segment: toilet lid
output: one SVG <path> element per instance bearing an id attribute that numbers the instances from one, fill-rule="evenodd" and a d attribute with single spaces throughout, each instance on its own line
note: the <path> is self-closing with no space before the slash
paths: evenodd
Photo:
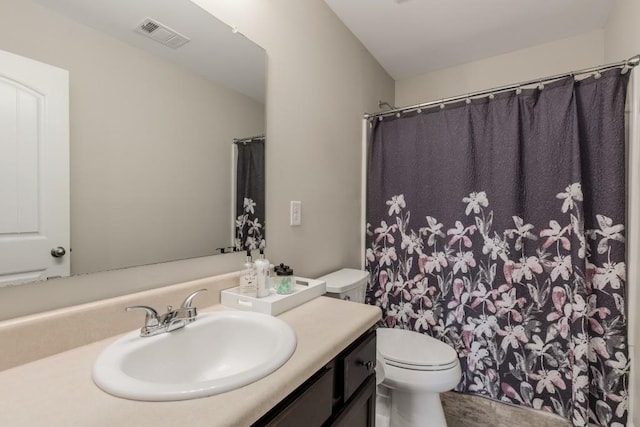
<path id="1" fill-rule="evenodd" d="M 383 358 L 391 364 L 400 367 L 406 367 L 412 369 L 423 370 L 424 367 L 430 367 L 433 369 L 447 369 L 455 365 L 458 360 L 458 356 L 455 350 L 448 345 L 436 339 L 421 333 L 402 329 L 384 328 L 379 328 L 377 331 L 377 341 L 378 349 Z"/>

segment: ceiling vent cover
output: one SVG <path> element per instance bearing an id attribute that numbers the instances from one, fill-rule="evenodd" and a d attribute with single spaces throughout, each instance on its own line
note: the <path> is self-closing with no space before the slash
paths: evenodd
<path id="1" fill-rule="evenodd" d="M 151 18 L 146 18 L 136 27 L 135 31 L 140 34 L 144 35 L 156 41 L 172 48 L 177 48 L 185 44 L 190 41 L 190 39 L 167 26 Z"/>

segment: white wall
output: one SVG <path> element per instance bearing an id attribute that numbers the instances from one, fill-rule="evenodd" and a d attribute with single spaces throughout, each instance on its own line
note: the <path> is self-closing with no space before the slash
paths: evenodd
<path id="1" fill-rule="evenodd" d="M 640 26 L 637 21 L 640 16 L 640 2 L 636 0 L 616 0 L 615 6 L 611 13 L 604 29 L 605 60 L 608 62 L 614 62 L 631 57 L 640 53 Z"/>
<path id="2" fill-rule="evenodd" d="M 601 64 L 604 60 L 604 31 L 596 30 L 591 32 L 476 61 L 436 71 L 412 78 L 396 82 L 395 106 L 399 106 L 415 104 L 519 82 Z"/>
<path id="3" fill-rule="evenodd" d="M 633 93 L 628 104 L 629 116 L 634 123 L 631 127 L 631 132 L 629 140 L 629 169 L 628 205 L 629 209 L 627 225 L 628 260 L 628 276 L 627 278 L 629 323 L 631 366 L 630 420 L 634 423 L 636 427 L 640 427 L 640 352 L 637 347 L 640 342 L 640 317 L 637 312 L 640 308 L 640 173 L 639 167 L 640 163 L 640 80 L 640 69 L 636 68 L 633 73 L 631 85 L 633 89 Z M 605 58 L 607 62 L 614 62 L 628 58 L 640 53 L 640 26 L 637 21 L 640 16 L 640 0 L 617 0 L 604 30 Z"/>
<path id="4" fill-rule="evenodd" d="M 201 5 L 266 49 L 268 58 L 267 83 L 267 189 L 268 258 L 275 262 L 286 262 L 293 266 L 297 274 L 313 277 L 344 267 L 358 267 L 360 256 L 360 163 L 361 121 L 363 112 L 376 110 L 378 99 L 393 99 L 394 82 L 322 0 L 241 0 L 227 1 L 197 0 Z M 0 289 L 0 319 L 98 299 L 239 269 L 243 257 L 233 254 L 80 276 L 53 281 Z M 289 200 L 302 200 L 302 227 L 289 227 Z"/>
<path id="5" fill-rule="evenodd" d="M 271 261 L 289 263 L 300 276 L 315 277 L 342 267 L 358 267 L 360 258 L 360 150 L 362 113 L 377 109 L 378 99 L 393 99 L 393 81 L 361 44 L 322 1 L 270 0 L 238 0 L 232 1 L 194 0 L 200 5 L 265 48 L 268 54 L 267 115 L 267 187 L 268 257 Z M 302 227 L 289 227 L 289 204 L 291 200 L 302 200 Z"/>

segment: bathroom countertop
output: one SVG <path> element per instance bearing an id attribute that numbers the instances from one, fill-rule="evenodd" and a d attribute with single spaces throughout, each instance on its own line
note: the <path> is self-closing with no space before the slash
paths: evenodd
<path id="1" fill-rule="evenodd" d="M 320 297 L 277 316 L 293 327 L 297 336 L 297 347 L 291 358 L 280 368 L 268 376 L 251 384 L 229 392 L 203 398 L 176 402 L 141 402 L 111 396 L 94 385 L 91 376 L 92 366 L 99 353 L 119 336 L 112 337 L 0 372 L 0 425 L 16 427 L 53 426 L 93 426 L 191 426 L 248 426 L 257 420 L 380 319 L 380 310 L 374 306 L 353 303 L 325 297 Z M 217 305 L 201 311 L 228 310 L 225 306 Z"/>

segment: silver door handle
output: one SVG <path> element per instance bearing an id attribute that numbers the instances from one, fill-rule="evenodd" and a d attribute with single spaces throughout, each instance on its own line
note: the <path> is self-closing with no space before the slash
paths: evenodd
<path id="1" fill-rule="evenodd" d="M 66 251 L 64 247 L 59 247 L 51 249 L 51 256 L 58 258 L 63 257 L 66 253 Z"/>

